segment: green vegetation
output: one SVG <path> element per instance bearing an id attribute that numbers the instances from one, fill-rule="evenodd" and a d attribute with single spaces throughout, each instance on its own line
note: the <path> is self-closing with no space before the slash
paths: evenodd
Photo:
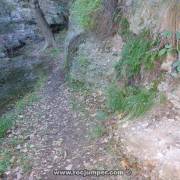
<path id="1" fill-rule="evenodd" d="M 155 100 L 156 94 L 156 89 L 152 88 L 148 90 L 144 88 L 133 87 L 129 86 L 121 89 L 119 88 L 114 84 L 108 89 L 108 97 L 107 104 L 110 109 L 114 112 L 117 111 L 128 114 L 132 116 L 136 116 L 137 117 L 144 114 L 146 111 L 150 109 L 150 108 L 153 104 Z"/>
<path id="2" fill-rule="evenodd" d="M 77 91 L 88 90 L 87 83 L 85 83 L 85 80 L 87 69 L 90 63 L 88 59 L 88 58 L 83 55 L 79 55 L 75 61 L 74 62 L 72 66 L 72 72 L 68 75 L 67 80 L 69 86 L 75 91 Z"/>
<path id="3" fill-rule="evenodd" d="M 80 26 L 81 26 L 86 29 L 92 29 L 94 28 L 96 24 L 95 17 L 96 12 L 100 9 L 101 9 L 101 4 L 102 0 L 76 0 L 72 8 L 72 15 Z"/>
<path id="4" fill-rule="evenodd" d="M 133 34 L 130 30 L 130 25 L 128 19 L 123 15 L 122 11 L 120 11 L 117 7 L 117 11 L 114 14 L 113 19 L 114 25 L 115 23 L 118 28 L 118 31 L 116 31 L 120 34 L 124 41 L 126 41 L 133 36 Z"/>
<path id="5" fill-rule="evenodd" d="M 177 59 L 176 60 L 172 65 L 173 70 L 177 71 L 176 72 L 176 73 L 180 73 L 180 53 L 179 44 L 180 36 L 180 32 L 177 31 L 175 35 L 176 47 L 172 47 L 174 46 L 170 43 L 166 44 L 164 48 L 159 51 L 159 55 L 161 56 L 165 56 L 169 54 L 175 54 L 177 55 Z M 174 34 L 170 31 L 164 31 L 162 34 L 163 37 L 167 39 L 171 39 L 174 38 L 173 35 Z"/>
<path id="6" fill-rule="evenodd" d="M 168 45 L 164 45 L 166 46 L 159 51 L 159 56 L 162 56 L 167 55 L 173 53 L 173 49 L 171 44 L 166 44 Z"/>
<path id="7" fill-rule="evenodd" d="M 32 165 L 30 160 L 26 153 L 21 152 L 20 154 L 19 152 L 19 148 L 17 148 L 18 146 L 20 147 L 24 144 L 26 140 L 25 137 L 13 137 L 15 138 L 11 138 L 6 141 L 6 146 L 2 149 L 1 147 L 0 154 L 0 178 L 9 168 L 10 167 L 16 166 L 21 167 L 24 173 L 30 172 L 31 168 L 32 170 Z M 29 148 L 28 145 L 27 148 Z"/>
<path id="8" fill-rule="evenodd" d="M 120 30 L 121 28 L 120 33 L 122 36 L 123 37 L 128 37 L 130 33 L 129 26 L 130 26 L 128 20 L 125 18 L 121 18 L 119 24 L 120 22 Z"/>
<path id="9" fill-rule="evenodd" d="M 116 17 L 115 15 L 114 22 L 118 25 L 119 29 L 118 27 L 118 32 L 125 41 L 126 41 L 132 36 L 132 32 L 130 30 L 130 26 L 128 21 L 127 18 L 117 15 Z"/>
<path id="10" fill-rule="evenodd" d="M 78 99 L 77 97 L 73 96 L 72 97 L 70 103 L 72 110 L 76 112 L 82 112 L 86 113 L 86 111 L 85 104 Z"/>
<path id="11" fill-rule="evenodd" d="M 23 144 L 25 140 L 23 139 L 25 138 L 20 137 L 22 138 L 15 137 L 13 138 L 9 141 L 9 148 L 10 146 L 13 150 L 17 145 L 22 144 Z"/>
<path id="12" fill-rule="evenodd" d="M 11 128 L 18 118 L 18 115 L 24 110 L 27 105 L 33 105 L 31 104 L 39 99 L 37 94 L 37 90 L 42 87 L 46 79 L 44 75 L 41 75 L 41 76 L 38 81 L 35 87 L 33 92 L 29 93 L 21 99 L 16 102 L 14 110 L 10 112 L 8 112 L 1 117 L 0 118 L 0 138 L 3 138 L 6 134 L 7 131 Z"/>
<path id="13" fill-rule="evenodd" d="M 11 162 L 11 156 L 9 152 L 0 152 L 0 176 L 7 170 L 11 163 L 10 160 Z"/>
<path id="14" fill-rule="evenodd" d="M 90 138 L 92 139 L 96 139 L 102 137 L 106 132 L 106 130 L 104 126 L 100 124 L 96 124 L 96 126 L 92 127 L 90 130 Z"/>
<path id="15" fill-rule="evenodd" d="M 88 59 L 82 55 L 78 58 L 78 62 L 82 69 L 83 67 L 84 69 L 85 71 L 86 69 L 90 63 Z"/>
<path id="16" fill-rule="evenodd" d="M 167 101 L 167 97 L 164 93 L 160 93 L 159 100 L 161 104 L 165 104 Z"/>
<path id="17" fill-rule="evenodd" d="M 11 128 L 16 118 L 13 113 L 9 113 L 5 115 L 0 118 L 0 138 L 1 138 L 6 134 L 7 130 Z"/>
<path id="18" fill-rule="evenodd" d="M 55 59 L 59 57 L 60 53 L 60 52 L 59 48 L 51 48 L 47 49 L 47 52 L 46 53 L 53 59 Z"/>
<path id="19" fill-rule="evenodd" d="M 24 139 L 19 139 L 15 138 L 8 142 L 7 145 L 6 150 L 2 150 L 0 153 L 0 177 L 7 171 L 9 167 L 15 165 L 15 164 L 20 167 L 22 167 L 24 173 L 30 172 L 30 171 L 32 168 L 32 164 L 30 163 L 30 159 L 25 154 L 21 153 L 19 155 L 19 151 L 16 150 L 17 145 L 23 144 L 24 143 Z M 17 154 L 18 156 L 18 157 L 15 162 L 15 159 L 13 155 L 14 155 Z"/>
<path id="20" fill-rule="evenodd" d="M 70 76 L 69 75 L 68 79 L 67 83 L 68 81 L 68 86 L 74 91 L 82 91 L 87 89 L 85 83 L 81 81 L 74 79 Z"/>
<path id="21" fill-rule="evenodd" d="M 113 112 L 117 111 L 126 115 L 137 117 L 143 114 L 149 110 L 156 101 L 156 97 L 160 103 L 165 102 L 165 97 L 158 93 L 158 85 L 161 81 L 164 75 L 160 73 L 156 80 L 151 81 L 150 85 L 148 89 L 139 85 L 140 83 L 136 82 L 133 84 L 131 82 L 141 76 L 141 70 L 153 72 L 156 65 L 160 63 L 163 56 L 173 52 L 174 50 L 171 44 L 167 44 L 164 48 L 159 50 L 158 48 L 159 42 L 159 38 L 153 41 L 148 31 L 145 31 L 136 36 L 128 36 L 127 41 L 123 48 L 121 58 L 115 66 L 116 73 L 117 75 L 117 79 L 124 82 L 124 87 L 120 88 L 114 84 L 109 87 L 107 95 L 107 105 Z M 180 71 L 180 64 L 178 59 L 172 66 L 177 70 L 175 71 Z M 173 35 L 169 32 L 166 32 L 165 34 L 167 38 L 171 37 Z M 124 25 L 125 29 L 128 29 L 128 25 L 126 26 Z M 177 44 L 176 53 L 179 48 Z M 160 61 L 159 63 L 156 61 Z"/>
<path id="22" fill-rule="evenodd" d="M 172 65 L 173 69 L 176 69 L 174 70 L 178 73 L 180 73 L 180 61 L 179 60 L 175 61 Z"/>
<path id="23" fill-rule="evenodd" d="M 140 73 L 141 67 L 143 66 L 148 70 L 153 68 L 156 60 L 158 60 L 158 51 L 151 51 L 152 47 L 154 47 L 156 43 L 149 38 L 141 34 L 140 35 L 129 39 L 123 48 L 122 52 L 122 56 L 119 62 L 116 64 L 115 69 L 117 73 L 117 78 L 132 78 Z"/>
<path id="24" fill-rule="evenodd" d="M 30 158 L 26 157 L 28 156 L 22 155 L 21 156 L 19 162 L 19 166 L 21 166 L 23 170 L 24 173 L 27 173 L 31 171 L 32 169 L 32 164 L 30 162 Z"/>
<path id="25" fill-rule="evenodd" d="M 42 87 L 45 81 L 46 77 L 43 75 L 41 75 L 41 76 L 36 84 L 36 85 L 33 92 L 29 93 L 21 99 L 17 101 L 14 109 L 10 112 L 8 112 L 1 117 L 0 118 L 0 143 L 3 142 L 2 139 L 6 134 L 9 129 L 14 125 L 19 118 L 19 114 L 24 110 L 26 106 L 33 105 L 31 104 L 39 99 L 39 98 L 37 94 L 38 90 L 38 89 Z M 0 175 L 2 175 L 8 168 L 11 164 L 11 154 L 8 152 L 3 152 L 5 151 L 1 152 L 0 153 Z M 18 144 L 22 144 L 24 141 L 24 139 L 13 138 L 10 142 L 9 148 L 12 148 L 12 151 Z M 30 170 L 31 166 L 28 161 L 27 158 L 23 157 L 25 158 L 21 159 L 21 163 L 20 163 L 22 166 L 24 171 L 26 172 Z"/>
<path id="26" fill-rule="evenodd" d="M 102 121 L 108 120 L 107 119 L 108 117 L 108 113 L 103 111 L 100 111 L 100 110 L 96 112 L 96 119 Z"/>

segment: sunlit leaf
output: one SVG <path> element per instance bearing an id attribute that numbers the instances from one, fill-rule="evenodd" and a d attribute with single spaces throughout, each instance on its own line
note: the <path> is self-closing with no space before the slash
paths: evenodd
<path id="1" fill-rule="evenodd" d="M 163 36 L 167 38 L 173 37 L 172 36 L 172 32 L 170 31 L 165 31 L 162 33 L 162 37 Z"/>
<path id="2" fill-rule="evenodd" d="M 169 49 L 173 47 L 172 46 L 171 44 L 167 44 L 166 46 L 165 44 L 165 48 Z"/>
<path id="3" fill-rule="evenodd" d="M 180 40 L 180 32 L 176 32 L 176 39 L 179 40 Z"/>
<path id="4" fill-rule="evenodd" d="M 180 61 L 178 60 L 176 60 L 172 65 L 173 68 L 175 68 L 179 66 L 180 66 Z"/>
<path id="5" fill-rule="evenodd" d="M 164 48 L 160 50 L 158 55 L 161 56 L 165 55 L 167 52 L 168 51 Z"/>

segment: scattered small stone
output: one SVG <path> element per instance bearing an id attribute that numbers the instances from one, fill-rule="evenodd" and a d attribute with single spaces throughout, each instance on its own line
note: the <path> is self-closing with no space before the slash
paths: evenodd
<path id="1" fill-rule="evenodd" d="M 26 149 L 21 150 L 21 152 L 27 153 L 28 151 L 27 147 Z"/>
<path id="2" fill-rule="evenodd" d="M 20 144 L 15 148 L 18 150 L 20 150 L 21 149 L 21 145 Z"/>
<path id="3" fill-rule="evenodd" d="M 24 140 L 28 141 L 28 140 L 32 139 L 30 137 L 32 136 L 29 135 L 25 137 Z"/>

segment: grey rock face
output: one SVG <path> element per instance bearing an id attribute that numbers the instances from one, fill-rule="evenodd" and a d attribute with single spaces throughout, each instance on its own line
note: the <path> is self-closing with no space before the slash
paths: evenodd
<path id="1" fill-rule="evenodd" d="M 44 59 L 40 59 L 35 57 L 30 57 L 18 56 L 15 58 L 11 59 L 5 58 L 1 59 L 0 64 L 0 116 L 6 109 L 7 105 L 28 92 L 32 89 L 40 76 L 40 73 L 47 73 L 50 71 L 51 67 L 48 61 Z"/>
<path id="2" fill-rule="evenodd" d="M 49 59 L 43 58 L 38 58 L 32 55 L 37 44 L 37 48 L 42 44 L 35 43 L 42 39 L 37 26 L 35 20 L 31 11 L 30 6 L 27 1 L 19 0 L 0 0 L 0 115 L 6 110 L 7 105 L 28 92 L 33 88 L 39 77 L 41 73 L 50 72 L 52 61 L 50 65 Z M 63 8 L 66 4 L 58 3 L 58 1 L 43 0 L 41 3 L 41 7 L 50 25 L 52 24 L 63 25 L 66 23 L 64 18 L 65 12 Z M 18 49 L 26 45 L 22 50 Z M 26 43 L 30 41 L 33 41 L 33 43 Z"/>
<path id="3" fill-rule="evenodd" d="M 1 51 L 6 49 L 9 50 L 17 49 L 25 44 L 28 39 L 32 40 L 36 40 L 41 37 L 41 36 L 30 8 L 30 4 L 27 2 L 15 0 L 1 0 L 0 3 L 0 41 L 1 41 L 0 46 Z M 58 26 L 62 27 L 67 25 L 67 21 L 68 11 L 66 7 L 67 3 L 64 3 L 56 1 L 47 0 L 40 1 L 41 3 L 41 7 L 49 24 L 53 27 L 57 25 Z M 2 53 L 0 56 L 3 56 Z"/>
<path id="4" fill-rule="evenodd" d="M 66 23 L 64 18 L 69 15 L 68 14 L 67 3 L 65 3 L 57 1 L 47 0 L 43 0 L 43 1 L 41 0 L 40 3 L 40 5 L 44 13 L 47 20 L 50 25 L 53 24 L 64 24 Z"/>
<path id="5" fill-rule="evenodd" d="M 17 0 L 7 0 L 9 1 L 2 0 L 0 10 L 1 11 L 0 16 L 0 25 L 1 23 L 0 30 L 0 41 L 1 39 L 0 49 L 15 49 L 22 46 L 26 39 L 29 38 L 33 39 L 36 38 L 35 31 L 36 29 L 35 24 L 32 18 L 30 10 L 28 7 L 23 7 L 21 3 L 20 2 L 19 4 Z"/>

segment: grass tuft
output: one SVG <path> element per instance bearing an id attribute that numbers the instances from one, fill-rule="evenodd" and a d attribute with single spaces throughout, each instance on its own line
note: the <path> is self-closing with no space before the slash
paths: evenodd
<path id="1" fill-rule="evenodd" d="M 90 138 L 93 139 L 97 139 L 103 136 L 106 132 L 106 130 L 104 126 L 100 124 L 97 124 L 97 125 L 91 128 L 90 133 Z"/>
<path id="2" fill-rule="evenodd" d="M 154 103 L 156 95 L 156 90 L 152 89 L 147 90 L 146 88 L 142 88 L 142 89 L 135 87 L 126 87 L 122 89 L 118 88 L 116 85 L 112 85 L 109 89 L 108 92 L 107 105 L 113 112 L 117 111 L 128 114 L 132 116 L 138 117 L 138 116 L 142 115 L 149 110 Z"/>
<path id="3" fill-rule="evenodd" d="M 144 34 L 140 34 L 140 35 L 129 39 L 125 45 L 124 46 L 122 51 L 122 55 L 120 61 L 116 64 L 115 69 L 117 73 L 117 78 L 119 79 L 123 78 L 124 79 L 128 78 L 132 78 L 136 76 L 140 73 L 141 69 L 142 65 L 143 66 L 148 70 L 149 70 L 153 69 L 155 62 L 158 58 L 158 52 L 156 51 L 151 51 L 152 47 L 154 47 L 156 42 L 153 41 Z"/>

